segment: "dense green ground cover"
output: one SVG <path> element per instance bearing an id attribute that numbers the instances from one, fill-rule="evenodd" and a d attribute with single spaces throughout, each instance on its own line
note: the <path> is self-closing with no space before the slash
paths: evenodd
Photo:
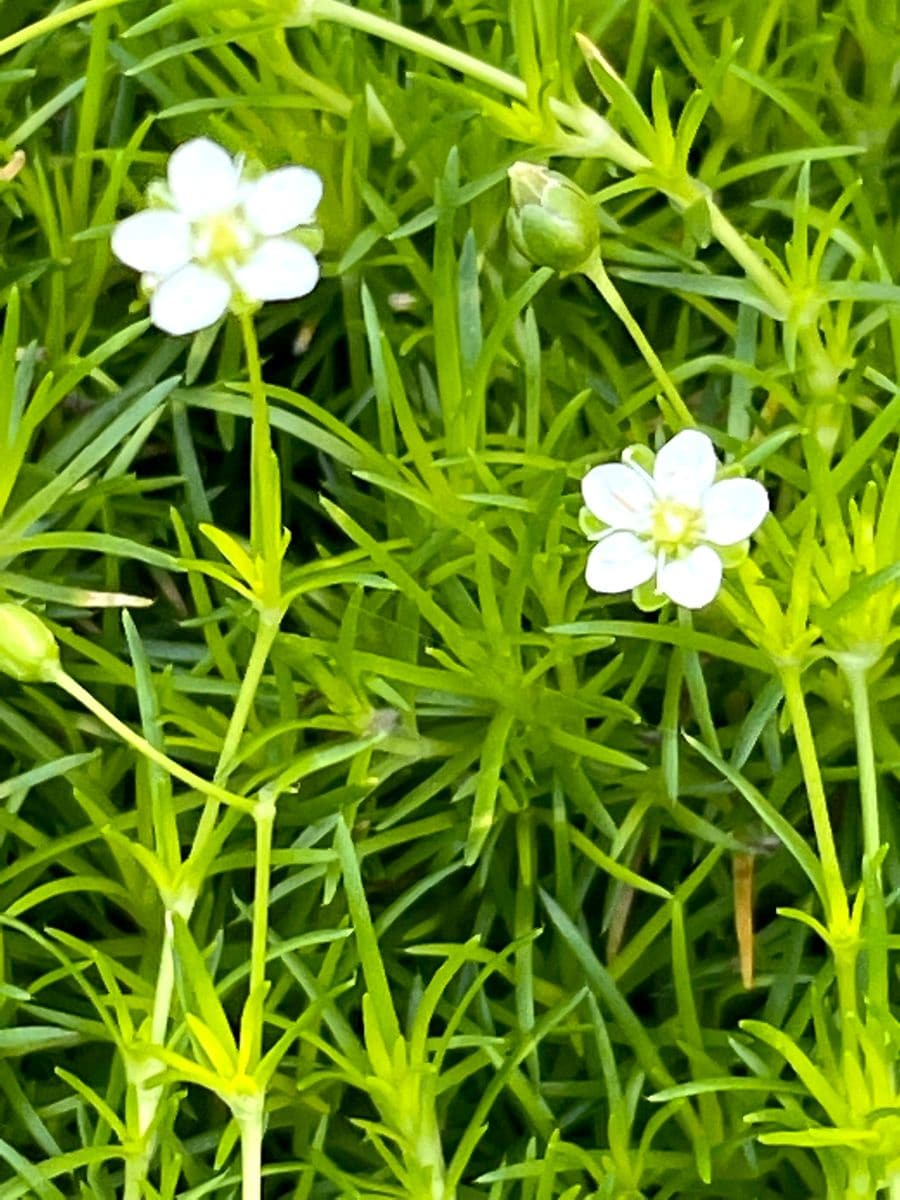
<path id="1" fill-rule="evenodd" d="M 416 1200 L 900 1196 L 896 916 L 900 724 L 893 615 L 900 596 L 900 214 L 896 195 L 898 12 L 893 0 L 245 0 L 5 2 L 0 7 L 0 444 L 0 600 L 25 606 L 56 634 L 62 661 L 27 662 L 15 609 L 0 614 L 0 1103 L 0 1198 L 412 1197 Z M 188 339 L 152 327 L 135 276 L 109 250 L 114 223 L 137 211 L 175 146 L 201 134 L 264 170 L 298 162 L 321 175 L 322 281 L 304 298 L 235 313 Z M 580 479 L 633 444 L 654 449 L 695 423 L 711 437 L 723 464 L 766 485 L 772 511 L 713 602 L 695 612 L 588 590 Z M 554 242 L 510 236 L 508 168 L 518 160 L 550 165 L 592 197 L 580 235 L 601 252 L 554 272 Z"/>

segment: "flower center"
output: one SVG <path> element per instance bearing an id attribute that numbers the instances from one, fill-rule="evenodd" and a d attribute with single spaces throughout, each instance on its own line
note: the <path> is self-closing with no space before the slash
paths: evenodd
<path id="1" fill-rule="evenodd" d="M 247 260 L 253 247 L 254 237 L 252 232 L 236 211 L 232 210 L 207 217 L 196 227 L 195 238 L 195 255 L 200 261 L 215 264 L 241 263 Z"/>
<path id="2" fill-rule="evenodd" d="M 659 549 L 671 554 L 688 549 L 696 544 L 702 528 L 703 517 L 701 511 L 693 507 L 672 499 L 664 499 L 657 502 L 652 511 L 651 516 L 650 536 Z"/>

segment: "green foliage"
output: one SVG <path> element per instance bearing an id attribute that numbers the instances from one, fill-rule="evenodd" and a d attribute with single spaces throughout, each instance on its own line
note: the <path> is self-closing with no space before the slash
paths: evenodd
<path id="1" fill-rule="evenodd" d="M 0 7 L 0 615 L 0 660 L 18 665 L 0 690 L 0 1197 L 523 1200 L 897 1196 L 900 1185 L 897 991 L 900 735 L 894 667 L 900 580 L 900 243 L 896 196 L 896 64 L 900 19 L 894 0 L 613 0 L 254 0 L 250 3 L 20 0 Z M 302 162 L 322 175 L 323 282 L 310 294 L 175 340 L 155 330 L 108 241 L 177 144 L 202 133 L 270 167 Z M 587 470 L 693 423 L 768 488 L 773 511 L 713 605 L 694 616 L 587 591 L 579 482 Z M 564 194 L 565 255 L 559 258 L 540 190 L 521 196 L 510 236 L 508 168 L 519 163 Z M 63 666 L 34 671 L 17 656 L 23 620 Z"/>

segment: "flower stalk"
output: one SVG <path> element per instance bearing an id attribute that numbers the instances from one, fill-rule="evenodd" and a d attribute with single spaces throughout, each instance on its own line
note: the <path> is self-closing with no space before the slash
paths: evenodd
<path id="1" fill-rule="evenodd" d="M 598 252 L 583 270 L 583 274 L 596 288 L 603 299 L 625 327 L 650 369 L 668 403 L 669 412 L 664 413 L 670 423 L 677 428 L 688 428 L 694 426 L 696 422 L 667 371 L 638 323 L 633 316 L 617 288 L 608 274 Z"/>
<path id="2" fill-rule="evenodd" d="M 51 680 L 81 704 L 127 744 L 192 789 L 205 795 L 218 804 L 224 804 L 248 812 L 252 811 L 252 802 L 245 797 L 231 792 L 215 783 L 205 779 L 159 750 L 117 717 L 80 684 L 60 667 Z"/>
<path id="3" fill-rule="evenodd" d="M 828 909 L 826 916 L 830 926 L 837 934 L 849 930 L 850 916 L 846 892 L 838 859 L 832 826 L 820 768 L 801 681 L 801 669 L 794 665 L 782 666 L 780 674 L 788 710 L 792 723 L 822 869 Z"/>

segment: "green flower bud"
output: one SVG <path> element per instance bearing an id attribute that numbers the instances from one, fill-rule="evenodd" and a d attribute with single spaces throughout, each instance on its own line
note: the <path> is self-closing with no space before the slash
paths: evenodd
<path id="1" fill-rule="evenodd" d="M 21 682 L 46 682 L 53 678 L 59 667 L 59 650 L 55 637 L 37 615 L 15 603 L 0 603 L 0 670 Z"/>
<path id="2" fill-rule="evenodd" d="M 511 239 L 523 255 L 537 265 L 548 266 L 563 272 L 576 271 L 586 265 L 599 248 L 599 230 L 596 212 L 585 192 L 565 176 L 536 164 L 518 161 L 509 169 L 512 203 L 508 220 Z"/>

